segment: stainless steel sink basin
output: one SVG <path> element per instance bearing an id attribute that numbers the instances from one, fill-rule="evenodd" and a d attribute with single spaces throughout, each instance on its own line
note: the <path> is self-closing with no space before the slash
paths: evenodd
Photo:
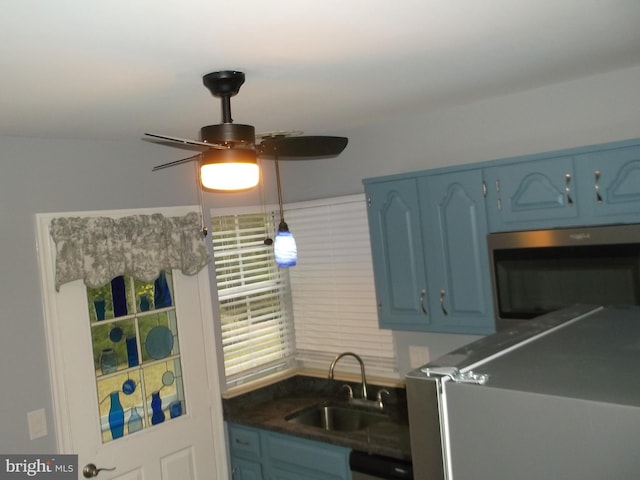
<path id="1" fill-rule="evenodd" d="M 345 432 L 361 430 L 384 420 L 388 420 L 388 416 L 382 413 L 336 405 L 317 405 L 317 406 L 294 413 L 286 417 L 286 420 L 290 422 L 312 426 L 330 431 L 341 431 Z"/>

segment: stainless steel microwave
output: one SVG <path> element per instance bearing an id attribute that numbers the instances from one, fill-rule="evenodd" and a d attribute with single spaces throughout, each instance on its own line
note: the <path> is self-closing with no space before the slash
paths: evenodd
<path id="1" fill-rule="evenodd" d="M 498 329 L 574 304 L 594 304 L 603 305 L 640 304 L 640 224 L 620 225 L 495 233 L 488 236 L 494 305 Z"/>

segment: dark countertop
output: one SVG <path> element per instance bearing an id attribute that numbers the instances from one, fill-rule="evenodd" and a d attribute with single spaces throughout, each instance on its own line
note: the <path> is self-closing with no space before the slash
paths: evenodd
<path id="1" fill-rule="evenodd" d="M 411 456 L 406 404 L 406 397 L 404 389 L 383 387 L 369 385 L 369 396 L 374 398 L 379 388 L 386 388 L 390 393 L 385 404 L 385 411 L 389 416 L 389 421 L 384 420 L 363 430 L 350 432 L 328 431 L 321 428 L 289 422 L 284 418 L 291 414 L 324 402 L 335 404 L 346 403 L 344 391 L 339 390 L 345 383 L 351 385 L 356 395 L 360 392 L 360 385 L 356 383 L 329 380 L 298 375 L 273 385 L 232 398 L 223 400 L 224 419 L 229 422 L 342 446 L 369 453 L 410 461 Z"/>

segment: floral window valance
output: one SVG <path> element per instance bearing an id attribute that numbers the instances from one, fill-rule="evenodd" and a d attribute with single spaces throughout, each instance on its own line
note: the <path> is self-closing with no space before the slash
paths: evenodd
<path id="1" fill-rule="evenodd" d="M 56 246 L 56 290 L 65 283 L 80 279 L 89 287 L 98 287 L 121 275 L 130 275 L 142 281 L 149 282 L 157 278 L 162 270 L 178 269 L 187 275 L 195 275 L 210 261 L 199 214 L 193 212 L 181 217 L 166 217 L 161 214 L 135 215 L 120 218 L 98 217 L 66 217 L 52 219 L 50 232 Z"/>

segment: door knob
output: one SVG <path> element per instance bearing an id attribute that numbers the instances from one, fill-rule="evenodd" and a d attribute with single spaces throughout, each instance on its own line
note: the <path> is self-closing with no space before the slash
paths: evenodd
<path id="1" fill-rule="evenodd" d="M 111 468 L 97 468 L 95 464 L 90 463 L 86 465 L 85 465 L 83 469 L 83 475 L 85 478 L 89 478 L 96 477 L 99 473 L 99 472 L 103 470 L 108 471 L 113 471 L 116 469 L 115 467 Z"/>

